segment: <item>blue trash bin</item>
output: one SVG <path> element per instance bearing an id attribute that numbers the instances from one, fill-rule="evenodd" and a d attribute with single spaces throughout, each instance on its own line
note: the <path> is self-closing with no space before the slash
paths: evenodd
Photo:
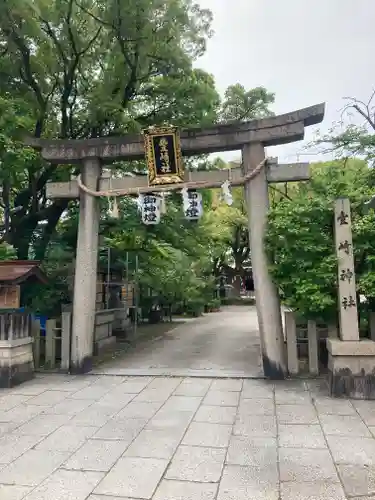
<path id="1" fill-rule="evenodd" d="M 47 317 L 42 315 L 34 314 L 32 319 L 36 319 L 40 321 L 40 328 L 41 336 L 45 336 L 46 334 L 46 325 Z"/>

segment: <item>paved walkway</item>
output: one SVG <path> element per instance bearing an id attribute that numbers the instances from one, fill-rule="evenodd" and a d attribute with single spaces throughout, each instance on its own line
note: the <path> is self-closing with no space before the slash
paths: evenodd
<path id="1" fill-rule="evenodd" d="M 260 343 L 256 307 L 226 307 L 220 312 L 210 314 L 178 326 L 162 338 L 142 344 L 121 359 L 117 359 L 112 363 L 100 368 L 97 373 L 124 375 L 208 376 L 242 377 L 258 377 L 263 375 L 260 357 Z"/>
<path id="2" fill-rule="evenodd" d="M 81 377 L 45 376 L 8 391 L 0 391 L 0 500 L 132 500 L 334 500 L 360 497 L 367 500 L 366 495 L 375 494 L 375 402 L 336 400 L 329 399 L 319 382 L 282 382 L 275 385 L 263 380 L 89 376 Z"/>

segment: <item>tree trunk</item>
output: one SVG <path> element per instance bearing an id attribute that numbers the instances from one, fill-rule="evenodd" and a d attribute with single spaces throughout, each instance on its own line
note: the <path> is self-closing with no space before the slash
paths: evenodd
<path id="1" fill-rule="evenodd" d="M 239 297 L 241 292 L 241 288 L 242 280 L 240 274 L 236 273 L 238 274 L 235 274 L 232 284 L 234 288 L 233 290 L 233 294 L 238 297 Z"/>
<path id="2" fill-rule="evenodd" d="M 18 245 L 13 244 L 14 247 L 16 251 L 18 261 L 19 260 L 28 260 L 29 254 L 29 246 L 28 242 L 23 242 Z"/>

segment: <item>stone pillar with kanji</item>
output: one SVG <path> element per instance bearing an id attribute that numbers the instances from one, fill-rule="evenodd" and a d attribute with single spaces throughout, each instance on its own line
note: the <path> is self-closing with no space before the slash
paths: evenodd
<path id="1" fill-rule="evenodd" d="M 339 198 L 335 204 L 335 238 L 336 252 L 338 263 L 338 297 L 339 301 L 338 306 L 339 310 L 340 336 L 341 340 L 346 341 L 359 341 L 358 312 L 356 294 L 356 286 L 352 234 L 352 225 L 349 199 L 345 198 Z"/>
<path id="2" fill-rule="evenodd" d="M 339 318 L 339 339 L 327 338 L 327 346 L 329 354 L 328 366 L 329 372 L 329 384 L 331 395 L 338 397 L 343 396 L 364 399 L 375 399 L 375 341 L 360 339 L 359 328 L 357 296 L 355 273 L 350 202 L 348 198 L 340 198 L 335 201 L 334 215 L 335 243 L 338 267 L 337 290 Z"/>

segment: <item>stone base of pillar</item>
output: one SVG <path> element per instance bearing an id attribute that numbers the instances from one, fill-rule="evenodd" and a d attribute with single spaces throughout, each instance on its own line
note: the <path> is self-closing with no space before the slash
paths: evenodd
<path id="1" fill-rule="evenodd" d="M 79 375 L 88 373 L 92 371 L 93 365 L 93 361 L 92 356 L 87 356 L 83 359 L 78 363 L 75 363 L 71 362 L 70 370 L 70 374 L 75 375 Z"/>
<path id="2" fill-rule="evenodd" d="M 0 341 L 0 388 L 10 388 L 18 385 L 26 381 L 31 380 L 34 376 L 33 350 L 32 349 L 33 341 L 31 337 L 9 341 Z"/>
<path id="3" fill-rule="evenodd" d="M 348 397 L 358 399 L 375 400 L 375 342 L 370 340 L 350 341 L 344 341 L 337 339 L 327 339 L 329 380 L 329 388 L 331 397 Z"/>
<path id="4" fill-rule="evenodd" d="M 271 362 L 269 358 L 266 355 L 262 354 L 263 370 L 263 371 L 265 378 L 272 380 L 283 380 L 286 378 L 285 367 L 280 364 L 274 363 L 276 362 Z"/>

